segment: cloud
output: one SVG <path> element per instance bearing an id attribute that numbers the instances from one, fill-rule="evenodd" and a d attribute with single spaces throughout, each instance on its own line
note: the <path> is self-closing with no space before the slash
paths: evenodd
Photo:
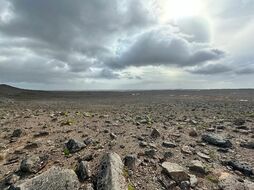
<path id="1" fill-rule="evenodd" d="M 1 53 L 0 58 L 0 80 L 3 82 L 7 81 L 18 82 L 42 82 L 40 83 L 60 82 L 65 78 L 66 80 L 83 79 L 87 77 L 94 78 L 113 78 L 118 77 L 103 66 L 103 60 L 107 57 L 111 56 L 114 50 L 114 44 L 121 35 L 134 32 L 139 29 L 147 27 L 154 22 L 154 18 L 140 1 L 121 1 L 113 0 L 109 3 L 103 0 L 84 1 L 80 0 L 74 1 L 64 0 L 60 2 L 47 0 L 41 1 L 26 0 L 22 1 L 7 0 L 1 0 L 0 5 L 2 13 L 0 19 L 5 22 L 0 22 L 0 49 Z M 55 69 L 55 63 L 61 63 L 65 67 Z M 101 70 L 95 75 L 90 72 Z"/>
<path id="2" fill-rule="evenodd" d="M 206 62 L 221 59 L 225 54 L 223 51 L 211 48 L 207 44 L 188 41 L 187 37 L 178 32 L 174 32 L 171 28 L 167 27 L 160 27 L 155 29 L 145 32 L 132 39 L 130 45 L 126 44 L 121 45 L 122 47 L 127 46 L 123 51 L 122 49 L 117 57 L 109 60 L 109 65 L 114 68 L 123 68 L 129 66 L 147 66 L 151 65 L 155 66 L 162 65 L 174 65 L 180 67 L 195 65 Z M 123 43 L 126 43 L 126 39 Z"/>
<path id="3" fill-rule="evenodd" d="M 210 75 L 219 74 L 227 72 L 231 72 L 232 71 L 232 67 L 231 69 L 230 66 L 222 64 L 217 64 L 219 63 L 215 64 L 210 64 L 199 66 L 198 66 L 191 68 L 185 70 L 191 73 L 206 75 Z"/>
<path id="4" fill-rule="evenodd" d="M 189 40 L 196 42 L 206 43 L 210 42 L 211 38 L 211 34 L 209 21 L 207 19 L 200 17 L 188 17 L 186 18 L 182 18 L 177 20 L 175 24 L 180 30 L 183 33 L 190 35 Z"/>
<path id="5" fill-rule="evenodd" d="M 62 89 L 65 83 L 71 88 L 73 83 L 78 87 L 82 84 L 90 82 L 89 87 L 93 88 L 95 83 L 104 88 L 107 84 L 110 88 L 114 80 L 118 89 L 124 84 L 129 87 L 136 81 L 143 87 L 145 82 L 155 84 L 151 81 L 164 81 L 163 85 L 168 82 L 169 78 L 160 78 L 160 69 L 171 71 L 180 70 L 191 75 L 203 74 L 217 75 L 232 71 L 236 75 L 242 75 L 252 73 L 253 69 L 251 65 L 253 44 L 251 40 L 253 32 L 253 14 L 254 3 L 250 0 L 241 1 L 235 0 L 211 1 L 202 1 L 207 7 L 204 14 L 193 17 L 187 17 L 162 23 L 157 9 L 159 1 L 149 0 L 145 1 L 139 0 L 113 0 L 109 2 L 104 0 L 77 0 L 73 1 L 67 0 L 56 1 L 46 0 L 41 1 L 27 0 L 0 0 L 0 82 L 22 83 L 47 87 L 51 85 L 55 87 L 59 85 Z M 154 76 L 143 71 L 149 68 L 154 72 L 159 72 Z"/>

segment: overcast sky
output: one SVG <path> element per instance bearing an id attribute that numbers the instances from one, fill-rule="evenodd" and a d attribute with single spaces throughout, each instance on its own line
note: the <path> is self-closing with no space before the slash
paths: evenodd
<path id="1" fill-rule="evenodd" d="M 0 0 L 0 82 L 24 88 L 37 89 L 71 89 L 75 90 L 124 89 L 143 89 L 214 88 L 254 88 L 254 0 L 103 0 Z"/>

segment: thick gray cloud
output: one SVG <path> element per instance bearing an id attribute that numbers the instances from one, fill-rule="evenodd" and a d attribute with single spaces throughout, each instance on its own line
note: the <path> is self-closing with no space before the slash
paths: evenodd
<path id="1" fill-rule="evenodd" d="M 232 68 L 230 66 L 221 64 L 206 64 L 208 65 L 203 65 L 199 67 L 195 67 L 190 69 L 187 69 L 187 71 L 195 74 L 210 75 L 219 74 L 227 72 L 231 72 L 232 70 Z"/>
<path id="2" fill-rule="evenodd" d="M 114 60 L 110 59 L 109 63 L 111 67 L 120 68 L 128 66 L 135 66 L 158 65 L 175 65 L 180 67 L 187 66 L 195 65 L 206 62 L 220 59 L 220 58 L 224 57 L 224 52 L 220 50 L 210 48 L 210 47 L 205 44 L 200 44 L 196 42 L 190 41 L 180 33 L 174 32 L 169 27 L 163 27 L 151 31 L 145 32 L 133 39 L 131 44 L 126 47 Z"/>
<path id="3" fill-rule="evenodd" d="M 187 70 L 188 74 L 217 75 L 232 71 L 236 75 L 253 74 L 252 64 L 253 56 L 251 51 L 252 47 L 250 40 L 254 31 L 252 25 L 248 23 L 254 20 L 253 12 L 254 4 L 251 0 L 229 0 L 215 1 L 209 0 L 203 3 L 207 6 L 206 15 L 186 17 L 165 23 L 161 22 L 156 7 L 163 1 L 122 0 L 124 1 L 113 0 L 109 2 L 104 0 L 77 0 L 73 1 L 67 0 L 56 1 L 48 0 L 39 1 L 29 0 L 0 0 L 0 82 L 16 84 L 23 83 L 27 86 L 47 86 L 53 84 L 62 88 L 66 82 L 71 88 L 73 84 L 83 84 L 89 82 L 93 83 L 97 80 L 98 88 L 106 86 L 108 81 L 120 81 L 115 86 L 119 89 L 123 83 L 127 86 L 134 85 L 133 80 L 143 85 L 143 78 L 149 77 L 143 71 L 148 67 L 154 67 L 153 71 L 160 73 L 161 66 L 169 70 L 180 69 L 184 74 Z M 155 81 L 168 80 L 168 79 L 148 79 Z M 229 46 L 224 46 L 224 42 L 230 42 Z M 245 44 L 239 45 L 242 38 Z M 127 85 L 126 79 L 133 82 Z M 89 87 L 94 86 L 89 83 Z"/>

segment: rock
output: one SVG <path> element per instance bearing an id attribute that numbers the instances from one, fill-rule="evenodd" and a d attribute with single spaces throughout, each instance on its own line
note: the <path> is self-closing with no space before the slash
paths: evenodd
<path id="1" fill-rule="evenodd" d="M 74 153 L 79 151 L 85 147 L 86 145 L 82 142 L 79 141 L 75 139 L 71 139 L 66 143 L 65 144 L 66 148 L 68 149 L 70 153 Z"/>
<path id="2" fill-rule="evenodd" d="M 179 185 L 180 189 L 183 190 L 190 190 L 190 182 L 188 181 L 182 181 Z"/>
<path id="3" fill-rule="evenodd" d="M 213 145 L 220 147 L 227 148 L 228 148 L 232 147 L 232 143 L 229 140 L 225 139 L 218 135 L 214 134 L 203 134 L 202 136 L 202 140 L 207 143 Z"/>
<path id="4" fill-rule="evenodd" d="M 113 134 L 115 133 L 110 133 L 110 138 L 113 140 L 117 138 L 117 135 Z"/>
<path id="5" fill-rule="evenodd" d="M 164 153 L 164 158 L 167 159 L 173 157 L 175 155 L 171 152 L 168 151 Z"/>
<path id="6" fill-rule="evenodd" d="M 176 163 L 167 162 L 163 162 L 162 165 L 163 171 L 168 175 L 174 180 L 179 183 L 180 182 L 184 181 L 188 181 L 190 177 L 186 172 L 184 168 Z"/>
<path id="7" fill-rule="evenodd" d="M 241 147 L 249 149 L 254 149 L 254 141 L 250 141 L 248 142 L 242 142 L 240 145 Z"/>
<path id="8" fill-rule="evenodd" d="M 189 154 L 193 154 L 195 150 L 195 149 L 189 146 L 185 146 L 187 145 L 183 146 L 181 149 L 182 153 Z"/>
<path id="9" fill-rule="evenodd" d="M 79 182 L 77 177 L 74 171 L 67 169 L 63 169 L 56 167 L 52 167 L 52 168 L 45 172 L 31 179 L 26 180 L 25 182 L 19 185 L 14 189 L 19 190 L 64 190 L 78 190 L 79 188 Z"/>
<path id="10" fill-rule="evenodd" d="M 214 132 L 215 130 L 215 128 L 213 127 L 209 127 L 211 128 L 206 128 L 206 131 L 210 132 Z"/>
<path id="11" fill-rule="evenodd" d="M 241 118 L 238 118 L 233 121 L 234 124 L 240 126 L 238 125 L 242 125 L 245 124 L 245 120 Z"/>
<path id="12" fill-rule="evenodd" d="M 22 130 L 20 129 L 15 129 L 12 134 L 11 137 L 20 137 L 22 133 Z"/>
<path id="13" fill-rule="evenodd" d="M 123 168 L 124 166 L 121 159 L 119 155 L 115 153 L 107 153 L 102 159 L 99 169 L 97 177 L 97 185 L 96 183 L 97 190 L 127 190 L 127 184 L 124 176 L 123 175 Z"/>
<path id="14" fill-rule="evenodd" d="M 28 142 L 24 147 L 24 149 L 35 149 L 39 147 L 39 144 L 36 142 Z"/>
<path id="15" fill-rule="evenodd" d="M 87 161 L 88 162 L 93 160 L 95 156 L 94 154 L 90 154 L 86 155 L 82 158 L 79 159 L 79 161 Z"/>
<path id="16" fill-rule="evenodd" d="M 197 129 L 191 129 L 190 133 L 189 131 L 189 136 L 193 137 L 197 137 L 198 135 L 197 131 L 195 130 Z"/>
<path id="17" fill-rule="evenodd" d="M 145 153 L 145 155 L 151 158 L 154 158 L 156 154 L 156 150 L 154 149 L 149 149 L 151 150 L 146 150 Z"/>
<path id="18" fill-rule="evenodd" d="M 210 161 L 210 156 L 199 151 L 198 153 L 197 151 L 197 155 L 202 158 L 208 161 L 209 159 Z"/>
<path id="19" fill-rule="evenodd" d="M 45 131 L 41 131 L 35 134 L 34 135 L 35 138 L 40 137 L 48 136 L 49 134 L 49 132 Z"/>
<path id="20" fill-rule="evenodd" d="M 46 156 L 41 156 L 41 157 L 34 155 L 31 156 L 23 160 L 22 161 L 20 167 L 20 171 L 28 173 L 37 173 L 39 171 L 47 164 L 48 160 L 48 156 L 44 155 Z"/>
<path id="21" fill-rule="evenodd" d="M 177 185 L 175 181 L 170 178 L 169 176 L 162 175 L 158 177 L 158 180 L 165 189 L 175 189 Z"/>
<path id="22" fill-rule="evenodd" d="M 205 173 L 206 175 L 206 171 L 205 167 L 201 161 L 197 160 L 192 160 L 189 167 L 190 171 L 200 174 L 204 175 Z"/>
<path id="23" fill-rule="evenodd" d="M 135 171 L 137 166 L 137 160 L 138 162 L 137 157 L 137 155 L 127 155 L 124 159 L 124 165 L 130 170 Z"/>
<path id="24" fill-rule="evenodd" d="M 190 178 L 190 186 L 193 188 L 197 185 L 198 181 L 197 177 L 194 175 L 189 174 Z"/>
<path id="25" fill-rule="evenodd" d="M 166 141 L 165 140 L 162 144 L 163 147 L 170 148 L 174 148 L 178 146 L 174 143 Z"/>
<path id="26" fill-rule="evenodd" d="M 143 141 L 142 140 L 139 144 L 140 147 L 144 147 L 148 146 L 148 143 Z"/>
<path id="27" fill-rule="evenodd" d="M 86 185 L 84 190 L 94 190 L 93 186 L 94 185 L 90 183 Z"/>
<path id="28" fill-rule="evenodd" d="M 160 137 L 160 132 L 156 129 L 155 128 L 152 130 L 151 137 L 155 139 Z"/>
<path id="29" fill-rule="evenodd" d="M 250 190 L 244 182 L 240 182 L 234 175 L 224 172 L 222 172 L 219 177 L 219 181 L 218 185 L 220 189 L 225 190 Z"/>
<path id="30" fill-rule="evenodd" d="M 88 162 L 84 161 L 80 161 L 82 162 L 79 162 L 75 171 L 80 181 L 82 182 L 91 177 L 91 171 L 90 171 Z"/>
<path id="31" fill-rule="evenodd" d="M 7 153 L 3 152 L 1 153 L 0 154 L 0 163 L 5 160 L 6 156 L 6 154 Z"/>
<path id="32" fill-rule="evenodd" d="M 20 178 L 20 176 L 19 176 L 14 173 L 10 175 L 5 178 L 5 184 L 8 185 L 14 185 Z"/>
<path id="33" fill-rule="evenodd" d="M 89 137 L 85 139 L 84 142 L 86 145 L 89 145 L 93 143 L 94 142 L 92 138 Z"/>
<path id="34" fill-rule="evenodd" d="M 250 181 L 246 179 L 245 178 L 244 183 L 245 185 L 247 190 L 254 190 L 254 182 Z"/>
<path id="35" fill-rule="evenodd" d="M 227 164 L 227 165 L 233 168 L 233 170 L 236 170 L 241 172 L 246 176 L 250 176 L 254 175 L 253 170 L 248 164 L 239 162 L 239 161 L 232 160 L 225 163 Z"/>

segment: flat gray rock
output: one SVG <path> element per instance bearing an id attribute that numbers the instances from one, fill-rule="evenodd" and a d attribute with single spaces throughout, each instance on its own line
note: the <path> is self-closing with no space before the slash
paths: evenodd
<path id="1" fill-rule="evenodd" d="M 31 179 L 26 180 L 25 182 L 21 184 L 16 187 L 17 190 L 78 190 L 80 185 L 77 177 L 74 171 L 69 169 L 62 169 L 58 167 L 52 167 L 52 168 L 45 172 Z"/>
<path id="2" fill-rule="evenodd" d="M 189 181 L 190 177 L 183 167 L 176 163 L 167 162 L 163 162 L 165 163 L 162 163 L 162 167 L 166 173 L 167 174 L 174 180 L 177 182 L 188 181 Z"/>
<path id="3" fill-rule="evenodd" d="M 232 143 L 229 140 L 222 137 L 216 134 L 211 133 L 209 134 L 203 134 L 202 136 L 202 140 L 207 143 L 213 145 L 224 148 L 228 148 L 232 147 Z"/>

